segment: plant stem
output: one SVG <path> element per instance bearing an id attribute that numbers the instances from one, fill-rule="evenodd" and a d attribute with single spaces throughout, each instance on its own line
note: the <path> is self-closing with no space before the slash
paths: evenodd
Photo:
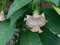
<path id="1" fill-rule="evenodd" d="M 44 9 L 44 8 L 42 0 L 40 2 L 40 8 L 42 11 L 43 13 Z"/>
<path id="2" fill-rule="evenodd" d="M 33 17 L 37 17 L 38 16 L 39 17 L 40 12 L 39 11 L 38 4 L 39 0 L 33 0 L 32 9 L 34 12 L 33 13 Z"/>
<path id="3" fill-rule="evenodd" d="M 2 0 L 2 4 L 1 11 L 5 11 L 4 10 L 6 6 L 7 0 Z"/>

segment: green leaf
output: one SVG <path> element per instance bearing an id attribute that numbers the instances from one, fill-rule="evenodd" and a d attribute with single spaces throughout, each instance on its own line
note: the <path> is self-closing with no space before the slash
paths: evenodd
<path id="1" fill-rule="evenodd" d="M 39 35 L 37 33 L 27 32 L 23 32 L 21 39 L 20 45 L 43 45 L 40 40 Z"/>
<path id="2" fill-rule="evenodd" d="M 60 45 L 60 38 L 55 34 L 54 34 L 50 31 L 49 30 L 47 27 L 43 27 L 42 29 L 44 32 L 40 34 L 40 38 L 43 44 L 44 45 Z"/>
<path id="3" fill-rule="evenodd" d="M 50 3 L 51 2 L 57 6 L 59 5 L 59 2 L 60 0 L 45 0 L 45 1 Z"/>
<path id="4" fill-rule="evenodd" d="M 13 4 L 11 5 L 9 10 L 8 13 L 7 18 L 8 18 L 15 12 L 26 5 L 33 0 L 14 0 Z"/>
<path id="5" fill-rule="evenodd" d="M 56 5 L 57 7 L 59 3 L 59 0 L 49 0 Z"/>
<path id="6" fill-rule="evenodd" d="M 17 11 L 11 16 L 11 22 L 10 23 L 12 27 L 16 22 L 18 18 L 19 19 L 20 16 L 22 16 L 25 10 L 26 9 L 21 9 Z"/>
<path id="7" fill-rule="evenodd" d="M 60 15 L 60 8 L 57 7 L 53 5 L 54 6 L 52 6 L 55 11 Z"/>
<path id="8" fill-rule="evenodd" d="M 45 9 L 44 11 L 47 21 L 48 21 L 47 24 L 46 24 L 50 31 L 54 32 L 52 33 L 60 34 L 60 15 L 57 14 L 53 9 L 49 8 L 50 9 Z"/>
<path id="9" fill-rule="evenodd" d="M 60 8 L 60 0 L 59 3 L 58 7 Z"/>
<path id="10" fill-rule="evenodd" d="M 9 41 L 9 40 L 11 37 L 14 31 L 14 28 L 12 27 L 10 27 L 10 23 L 7 21 L 5 22 L 0 23 L 0 45 L 6 45 L 7 41 Z"/>
<path id="11" fill-rule="evenodd" d="M 14 25 L 16 22 L 18 18 L 19 20 L 20 16 L 23 16 L 24 12 L 28 10 L 30 8 L 31 4 L 30 4 L 28 5 L 27 5 L 24 7 L 16 11 L 11 17 L 11 25 Z"/>

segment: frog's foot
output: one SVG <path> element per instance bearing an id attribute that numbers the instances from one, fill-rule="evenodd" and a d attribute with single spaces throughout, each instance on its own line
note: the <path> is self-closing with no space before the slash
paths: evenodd
<path id="1" fill-rule="evenodd" d="M 44 32 L 37 26 L 34 26 L 31 30 L 32 32 L 36 32 L 40 33 Z"/>

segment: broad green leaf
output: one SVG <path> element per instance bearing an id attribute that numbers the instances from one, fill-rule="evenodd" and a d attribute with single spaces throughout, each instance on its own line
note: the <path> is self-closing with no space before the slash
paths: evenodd
<path id="1" fill-rule="evenodd" d="M 40 38 L 43 44 L 44 45 L 60 45 L 60 38 L 55 34 L 54 34 L 50 31 L 49 30 L 47 27 L 43 27 L 42 29 L 44 32 L 40 34 Z"/>
<path id="2" fill-rule="evenodd" d="M 59 2 L 60 0 L 44 0 L 50 3 L 51 2 L 57 6 L 59 5 Z"/>
<path id="3" fill-rule="evenodd" d="M 59 3 L 58 7 L 60 8 L 60 0 Z"/>
<path id="4" fill-rule="evenodd" d="M 11 5 L 9 10 L 8 13 L 7 18 L 9 18 L 13 13 L 26 5 L 33 0 L 14 0 L 13 4 Z"/>
<path id="5" fill-rule="evenodd" d="M 28 10 L 30 8 L 31 4 L 29 4 L 24 7 L 16 11 L 11 17 L 11 25 L 14 25 L 18 19 L 22 16 L 23 16 L 24 12 Z"/>
<path id="6" fill-rule="evenodd" d="M 60 15 L 60 8 L 57 7 L 53 5 L 54 6 L 52 6 L 55 11 Z"/>
<path id="7" fill-rule="evenodd" d="M 54 32 L 52 33 L 60 34 L 60 15 L 57 14 L 53 9 L 49 8 L 50 9 L 45 9 L 44 11 L 47 21 L 48 21 L 47 24 L 46 24 L 50 31 Z"/>
<path id="8" fill-rule="evenodd" d="M 12 27 L 10 27 L 10 23 L 7 21 L 0 23 L 0 45 L 6 45 L 7 41 L 9 41 L 9 40 L 13 34 L 14 30 L 14 28 Z"/>
<path id="9" fill-rule="evenodd" d="M 20 45 L 43 45 L 40 40 L 39 35 L 37 33 L 27 32 L 23 32 L 20 43 Z"/>
<path id="10" fill-rule="evenodd" d="M 59 0 L 49 0 L 56 5 L 57 7 L 59 3 Z"/>
<path id="11" fill-rule="evenodd" d="M 19 10 L 14 13 L 11 17 L 11 23 L 10 23 L 12 27 L 16 22 L 18 18 L 19 19 L 20 16 L 22 16 L 25 10 L 24 8 L 23 8 Z"/>

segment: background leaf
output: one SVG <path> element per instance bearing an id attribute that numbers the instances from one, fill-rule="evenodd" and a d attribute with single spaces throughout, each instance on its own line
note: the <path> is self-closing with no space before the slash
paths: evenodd
<path id="1" fill-rule="evenodd" d="M 28 32 L 23 32 L 20 43 L 20 45 L 43 45 L 40 40 L 39 35 L 36 33 L 29 32 L 27 31 Z"/>
<path id="2" fill-rule="evenodd" d="M 60 0 L 46 0 L 44 1 L 51 2 L 57 6 L 59 5 L 59 2 Z"/>
<path id="3" fill-rule="evenodd" d="M 29 9 L 31 8 L 31 4 L 29 4 L 20 9 L 15 12 L 11 17 L 11 25 L 14 25 L 19 18 L 24 15 L 24 11 L 25 12 Z"/>
<path id="4" fill-rule="evenodd" d="M 49 0 L 56 5 L 57 7 L 59 3 L 59 0 Z"/>
<path id="5" fill-rule="evenodd" d="M 58 6 L 60 9 L 60 0 L 59 0 L 59 4 Z"/>
<path id="6" fill-rule="evenodd" d="M 33 0 L 14 0 L 14 1 L 10 8 L 8 12 L 7 18 L 9 18 L 13 13 L 26 5 Z"/>
<path id="7" fill-rule="evenodd" d="M 53 9 L 49 8 L 50 9 L 45 9 L 44 12 L 48 22 L 47 22 L 46 26 L 47 24 L 47 28 L 50 28 L 48 29 L 54 33 L 59 34 L 60 34 L 60 17 Z"/>
<path id="8" fill-rule="evenodd" d="M 60 15 L 60 8 L 57 7 L 53 5 L 53 9 Z"/>
<path id="9" fill-rule="evenodd" d="M 60 43 L 60 38 L 55 34 L 54 34 L 50 31 L 49 30 L 46 26 L 44 27 L 42 27 L 42 29 L 44 32 L 38 35 L 40 35 L 41 42 L 42 40 L 43 45 L 60 45 L 59 41 Z"/>
<path id="10" fill-rule="evenodd" d="M 0 45 L 6 45 L 6 42 L 9 41 L 9 40 L 11 37 L 14 31 L 14 28 L 12 27 L 10 27 L 10 23 L 7 21 L 0 23 Z"/>

